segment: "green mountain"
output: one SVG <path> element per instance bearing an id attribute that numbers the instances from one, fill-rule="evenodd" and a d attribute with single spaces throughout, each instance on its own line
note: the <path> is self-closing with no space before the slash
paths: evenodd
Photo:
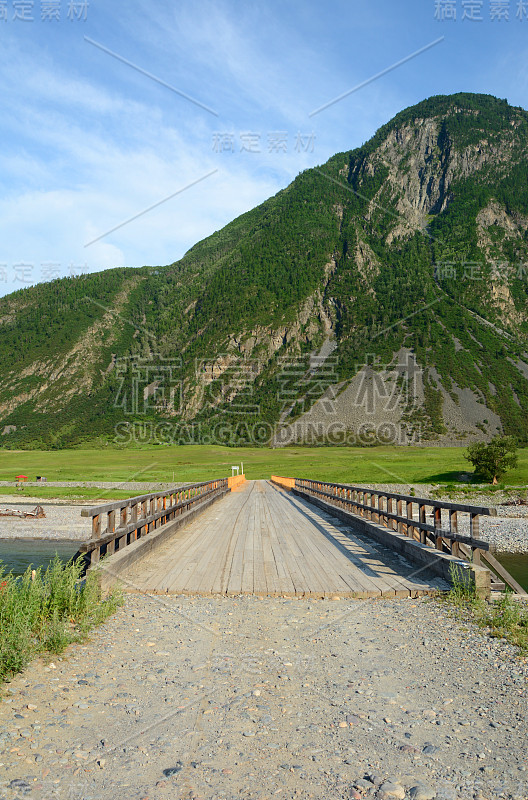
<path id="1" fill-rule="evenodd" d="M 321 167 L 304 171 L 286 189 L 191 248 L 181 260 L 164 268 L 119 269 L 54 281 L 0 299 L 0 442 L 4 447 L 76 445 L 98 437 L 124 444 L 132 440 L 252 442 L 283 444 L 294 441 L 465 443 L 504 432 L 528 441 L 528 112 L 487 95 L 460 94 L 433 97 L 398 114 L 361 148 L 336 155 Z"/>

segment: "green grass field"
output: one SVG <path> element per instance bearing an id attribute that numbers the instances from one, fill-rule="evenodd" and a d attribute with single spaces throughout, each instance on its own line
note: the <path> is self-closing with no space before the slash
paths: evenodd
<path id="1" fill-rule="evenodd" d="M 184 446 L 155 446 L 134 450 L 119 450 L 108 448 L 96 450 L 18 451 L 0 450 L 0 480 L 14 481 L 15 476 L 22 473 L 34 480 L 37 475 L 45 475 L 49 481 L 137 481 L 192 482 L 230 475 L 232 465 L 243 463 L 247 479 L 265 479 L 274 474 L 292 477 L 305 477 L 347 483 L 458 483 L 461 473 L 469 474 L 471 468 L 463 456 L 464 448 L 432 448 L 388 447 L 357 448 L 337 447 L 304 447 L 276 449 L 188 445 Z M 528 447 L 519 451 L 519 466 L 505 476 L 505 485 L 524 485 L 528 483 Z M 29 486 L 24 492 L 42 491 L 48 496 L 58 496 L 58 490 L 43 487 L 33 491 Z M 68 497 L 72 489 L 66 489 L 63 496 Z"/>

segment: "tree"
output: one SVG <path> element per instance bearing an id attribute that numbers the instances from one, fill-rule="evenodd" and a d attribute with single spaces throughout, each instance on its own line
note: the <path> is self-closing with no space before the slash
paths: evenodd
<path id="1" fill-rule="evenodd" d="M 518 460 L 516 451 L 517 447 L 517 442 L 514 436 L 501 437 L 497 436 L 488 443 L 480 442 L 469 445 L 463 456 L 472 463 L 475 470 L 475 474 L 494 484 L 509 470 L 517 466 Z"/>

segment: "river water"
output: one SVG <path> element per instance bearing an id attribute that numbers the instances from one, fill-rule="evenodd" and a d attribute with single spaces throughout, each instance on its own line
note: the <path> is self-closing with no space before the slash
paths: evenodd
<path id="1" fill-rule="evenodd" d="M 36 569 L 40 566 L 46 567 L 56 554 L 62 559 L 66 561 L 73 557 L 78 550 L 80 542 L 67 540 L 54 541 L 46 540 L 28 540 L 0 539 L 0 559 L 7 572 L 11 571 L 17 575 L 23 574 L 30 564 Z"/>
<path id="2" fill-rule="evenodd" d="M 528 591 L 528 553 L 496 553 L 495 556 L 500 562 L 525 590 Z"/>

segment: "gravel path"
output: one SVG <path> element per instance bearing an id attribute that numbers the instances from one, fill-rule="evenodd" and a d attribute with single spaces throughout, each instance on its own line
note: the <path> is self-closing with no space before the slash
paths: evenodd
<path id="1" fill-rule="evenodd" d="M 10 800 L 26 797 L 50 800 L 229 800 L 358 799 L 394 800 L 526 800 L 528 792 L 526 765 L 526 660 L 519 659 L 510 645 L 489 638 L 472 626 L 466 629 L 435 601 L 407 600 L 329 601 L 241 598 L 206 599 L 129 596 L 124 608 L 95 633 L 87 646 L 75 646 L 52 664 L 36 662 L 9 685 L 0 709 L 0 797 Z"/>

